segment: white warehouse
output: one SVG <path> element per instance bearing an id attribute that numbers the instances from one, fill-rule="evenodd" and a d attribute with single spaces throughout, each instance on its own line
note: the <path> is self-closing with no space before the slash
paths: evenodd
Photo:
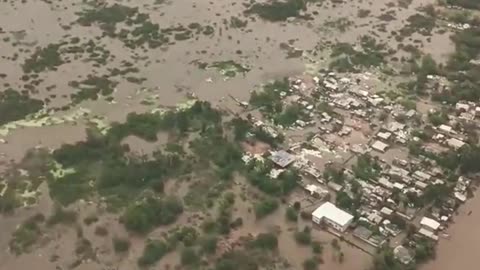
<path id="1" fill-rule="evenodd" d="M 338 208 L 333 204 L 329 202 L 326 202 L 316 209 L 312 214 L 312 221 L 317 224 L 319 224 L 323 221 L 329 226 L 341 232 L 344 232 L 352 222 L 354 218 L 352 215 Z"/>

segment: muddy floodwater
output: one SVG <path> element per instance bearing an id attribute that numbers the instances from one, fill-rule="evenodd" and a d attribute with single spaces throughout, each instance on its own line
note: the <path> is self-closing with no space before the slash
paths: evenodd
<path id="1" fill-rule="evenodd" d="M 167 110 L 192 98 L 208 101 L 215 107 L 234 113 L 241 111 L 237 101 L 248 101 L 251 92 L 270 80 L 299 75 L 328 67 L 329 46 L 338 42 L 352 43 L 356 46 L 361 35 L 373 36 L 394 52 L 391 57 L 398 59 L 392 66 L 399 65 L 398 60 L 409 53 L 398 49 L 400 44 L 416 46 L 426 54 L 430 54 L 440 63 L 444 63 L 454 47 L 449 37 L 453 33 L 448 29 L 433 29 L 428 37 L 417 33 L 399 42 L 391 34 L 403 28 L 407 19 L 433 0 L 392 1 L 386 0 L 362 1 L 311 1 L 308 6 L 308 18 L 293 18 L 274 22 L 263 20 L 254 14 L 246 15 L 245 10 L 250 1 L 166 0 L 125 1 L 121 0 L 88 1 L 80 0 L 6 0 L 0 3 L 0 91 L 12 89 L 42 101 L 44 105 L 41 111 L 0 126 L 0 173 L 6 172 L 10 165 L 21 161 L 27 152 L 34 148 L 53 150 L 63 145 L 83 141 L 88 137 L 86 129 L 93 126 L 104 132 L 114 122 L 123 122 L 129 113 Z M 53 206 L 46 183 L 39 187 L 39 199 L 35 205 L 23 208 L 8 216 L 0 216 L 0 270 L 27 269 L 43 270 L 64 269 L 90 270 L 105 269 L 138 270 L 137 260 L 142 254 L 147 238 L 127 234 L 117 214 L 100 212 L 98 224 L 109 229 L 109 236 L 131 236 L 131 246 L 128 254 L 119 255 L 112 252 L 112 239 L 99 237 L 93 227 L 83 228 L 60 226 L 42 236 L 41 244 L 28 254 L 14 255 L 8 249 L 12 234 L 23 221 L 36 213 L 50 216 Z M 424 266 L 422 270 L 480 269 L 475 261 L 477 248 L 480 248 L 480 197 L 475 197 L 460 209 L 455 221 L 447 231 L 449 237 L 440 241 L 436 260 Z M 80 14 L 86 10 L 110 6 L 115 4 L 137 9 L 139 13 L 148 14 L 150 21 L 169 33 L 170 40 L 158 47 L 132 46 L 118 32 L 113 35 L 108 31 L 113 26 L 94 23 L 79 24 Z M 312 256 L 310 247 L 299 246 L 292 234 L 311 222 L 303 221 L 296 225 L 285 222 L 285 203 L 273 214 L 262 220 L 257 220 L 249 201 L 236 200 L 234 215 L 243 218 L 243 226 L 231 234 L 231 238 L 271 231 L 278 231 L 278 253 L 292 269 L 300 270 L 304 261 Z M 344 242 L 340 242 L 341 254 L 329 246 L 336 237 L 322 230 L 312 229 L 312 238 L 325 246 L 320 269 L 337 270 L 359 270 L 370 269 L 372 256 Z M 160 145 L 169 141 L 168 135 L 160 134 L 155 144 L 130 135 L 122 142 L 139 155 L 150 155 Z M 81 234 L 90 239 L 99 260 L 75 261 L 76 239 Z M 71 206 L 82 220 L 97 212 L 93 203 L 83 200 Z M 154 269 L 174 269 L 181 261 L 180 255 L 174 252 L 165 256 Z M 213 213 L 208 208 L 202 215 L 179 217 L 178 225 L 198 225 Z M 62 52 L 60 64 L 45 56 L 34 54 L 51 45 Z M 195 179 L 176 186 L 168 186 L 164 189 L 183 197 Z M 226 62 L 239 64 L 244 70 L 228 74 L 213 64 Z M 350 143 L 367 141 L 366 137 L 359 131 L 355 131 Z M 175 31 L 185 28 L 202 30 L 185 37 Z M 89 79 L 101 81 L 101 89 L 90 89 Z M 392 151 L 389 160 L 407 155 L 405 151 Z M 152 236 L 164 235 L 170 227 L 153 230 Z M 386 90 L 394 86 L 386 80 L 378 80 Z M 235 194 L 239 197 L 245 184 L 241 179 Z M 127 23 L 119 20 L 114 27 L 128 29 Z M 380 17 L 390 10 L 393 17 Z M 359 16 L 366 9 L 369 15 Z M 408 2 L 405 7 L 396 2 Z M 318 162 L 324 166 L 325 159 Z"/>
<path id="2" fill-rule="evenodd" d="M 477 195 L 460 208 L 457 216 L 455 216 L 455 222 L 444 232 L 448 235 L 444 238 L 441 238 L 437 250 L 436 259 L 420 268 L 423 270 L 439 270 L 462 269 L 475 269 L 478 267 L 478 263 L 476 259 L 478 249 L 480 248 L 480 235 L 478 232 L 478 228 L 480 225 L 480 214 L 478 210 L 480 207 L 480 197 Z"/>

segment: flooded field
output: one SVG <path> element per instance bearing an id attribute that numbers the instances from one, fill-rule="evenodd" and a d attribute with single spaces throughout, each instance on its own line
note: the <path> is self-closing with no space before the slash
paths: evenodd
<path id="1" fill-rule="evenodd" d="M 416 50 L 430 55 L 439 63 L 445 63 L 455 47 L 450 38 L 453 32 L 443 21 L 432 22 L 432 16 L 414 17 L 427 5 L 437 3 L 433 0 L 309 1 L 286 18 L 262 6 L 263 1 L 153 0 L 139 1 L 116 0 L 92 1 L 73 0 L 59 1 L 40 0 L 24 1 L 7 0 L 0 3 L 0 91 L 15 90 L 13 96 L 20 101 L 1 111 L 5 116 L 0 116 L 0 172 L 12 183 L 0 186 L 1 197 L 12 186 L 22 191 L 22 207 L 0 218 L 0 269 L 79 269 L 146 269 L 137 263 L 150 239 L 165 237 L 178 226 L 191 226 L 198 229 L 217 215 L 215 203 L 225 195 L 227 188 L 213 181 L 212 172 L 203 171 L 209 162 L 191 165 L 197 171 L 179 179 L 167 174 L 167 183 L 147 187 L 161 193 L 181 197 L 186 206 L 175 223 L 150 230 L 148 235 L 139 235 L 128 231 L 124 226 L 120 209 L 128 202 L 110 201 L 110 189 L 96 199 L 86 196 L 73 199 L 67 209 L 76 213 L 76 222 L 50 224 L 48 217 L 55 215 L 58 205 L 50 197 L 56 190 L 49 190 L 40 161 L 28 156 L 34 148 L 47 157 L 63 145 L 92 140 L 93 148 L 112 147 L 115 154 L 129 148 L 131 155 L 121 156 L 129 161 L 167 153 L 191 154 L 190 148 L 176 145 L 177 141 L 191 143 L 199 134 L 186 135 L 181 132 L 147 134 L 149 141 L 134 133 L 125 135 L 115 122 L 126 122 L 130 113 L 163 113 L 190 100 L 208 101 L 215 109 L 225 110 L 232 115 L 246 112 L 239 104 L 249 101 L 251 93 L 269 81 L 316 72 L 331 65 L 331 50 L 351 46 L 351 53 L 377 48 L 383 52 L 379 65 L 370 66 L 372 80 L 363 78 L 380 92 L 390 92 L 401 80 L 385 74 L 415 74 L 405 66 Z M 322 246 L 323 251 L 316 253 L 308 246 L 297 244 L 294 234 L 313 224 L 307 219 L 289 223 L 284 218 L 291 198 L 279 196 L 280 205 L 274 213 L 262 219 L 256 217 L 254 202 L 264 199 L 262 193 L 232 172 L 226 176 L 236 179 L 233 188 L 228 187 L 235 197 L 231 219 L 241 218 L 241 225 L 220 240 L 229 247 L 245 238 L 268 232 L 278 234 L 278 248 L 271 257 L 273 269 L 306 269 L 305 262 L 319 253 L 320 269 L 339 270 L 370 270 L 372 257 L 357 248 L 318 228 L 311 229 L 311 240 Z M 479 200 L 476 196 L 462 208 L 448 232 L 449 238 L 440 241 L 436 260 L 424 266 L 423 270 L 475 269 L 474 258 L 475 244 L 480 242 L 480 234 L 471 233 L 480 222 Z M 322 155 L 304 154 L 322 170 L 327 162 L 349 162 L 348 147 L 354 144 L 367 144 L 371 135 L 370 123 L 356 120 L 345 114 L 345 123 L 356 128 L 348 137 L 337 137 L 334 132 L 328 136 L 331 143 L 346 150 L 334 152 L 326 148 Z M 40 237 L 24 245 L 36 247 L 25 253 L 14 254 L 11 250 L 12 236 L 22 223 L 37 215 L 43 216 L 29 233 Z M 86 154 L 100 160 L 83 164 L 80 188 L 85 194 L 95 188 L 95 177 L 105 174 L 103 159 L 111 158 L 93 151 Z M 157 269 L 189 269 L 179 252 L 169 252 L 151 268 Z M 319 123 L 308 130 L 287 130 L 287 143 L 302 142 L 324 124 Z M 124 137 L 117 143 L 94 141 L 116 127 Z M 405 149 L 391 149 L 383 156 L 388 162 L 409 156 Z M 128 252 L 114 250 L 117 239 L 129 239 Z M 135 187 L 117 191 L 130 199 L 138 195 Z M 218 253 L 203 257 L 202 268 L 221 257 Z M 164 168 L 179 166 L 174 158 L 166 155 Z M 62 174 L 76 175 L 76 171 L 54 163 Z M 417 109 L 426 114 L 433 106 L 426 103 Z M 13 180 L 16 176 L 23 179 L 19 188 Z M 260 118 L 260 112 L 252 111 L 250 115 Z M 113 176 L 121 179 L 128 171 Z M 99 134 L 88 132 L 89 128 L 97 130 Z M 27 171 L 23 166 L 39 170 Z M 73 194 L 65 193 L 66 201 Z M 10 115 L 16 108 L 20 113 Z M 95 221 L 88 221 L 94 215 Z"/>

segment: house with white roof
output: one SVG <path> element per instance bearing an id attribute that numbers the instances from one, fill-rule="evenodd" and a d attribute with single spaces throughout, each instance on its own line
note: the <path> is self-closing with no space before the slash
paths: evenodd
<path id="1" fill-rule="evenodd" d="M 423 217 L 420 222 L 420 225 L 424 228 L 430 231 L 434 232 L 438 230 L 441 224 L 437 221 L 433 219 L 427 217 Z"/>
<path id="2" fill-rule="evenodd" d="M 321 224 L 323 222 L 329 226 L 340 232 L 344 232 L 352 222 L 354 218 L 352 215 L 338 208 L 333 204 L 329 202 L 325 202 L 312 213 L 312 221 L 317 224 Z"/>

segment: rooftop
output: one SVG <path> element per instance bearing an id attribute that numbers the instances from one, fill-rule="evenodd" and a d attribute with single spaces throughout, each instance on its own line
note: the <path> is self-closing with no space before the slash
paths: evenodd
<path id="1" fill-rule="evenodd" d="M 381 152 L 385 152 L 389 145 L 384 143 L 380 141 L 375 141 L 372 145 L 371 147 L 376 150 Z"/>
<path id="2" fill-rule="evenodd" d="M 429 228 L 435 231 L 436 230 L 440 227 L 440 223 L 433 219 L 427 217 L 423 217 L 421 221 L 420 222 L 421 225 Z"/>
<path id="3" fill-rule="evenodd" d="M 273 151 L 272 150 L 271 155 L 269 158 L 276 164 L 281 167 L 286 167 L 296 160 L 295 156 L 283 150 L 278 150 L 280 151 Z"/>
<path id="4" fill-rule="evenodd" d="M 336 223 L 341 226 L 345 226 L 346 225 L 353 220 L 354 217 L 350 214 L 338 208 L 333 204 L 329 202 L 325 202 L 312 213 L 312 217 L 313 216 L 320 219 L 325 218 L 326 218 Z"/>
<path id="5" fill-rule="evenodd" d="M 451 138 L 447 140 L 447 145 L 456 149 L 458 149 L 465 145 L 465 142 L 462 141 L 458 139 L 454 138 Z"/>
<path id="6" fill-rule="evenodd" d="M 394 252 L 393 250 L 395 258 L 404 264 L 408 264 L 413 260 L 413 256 L 410 253 L 408 249 L 401 245 L 395 247 Z"/>

